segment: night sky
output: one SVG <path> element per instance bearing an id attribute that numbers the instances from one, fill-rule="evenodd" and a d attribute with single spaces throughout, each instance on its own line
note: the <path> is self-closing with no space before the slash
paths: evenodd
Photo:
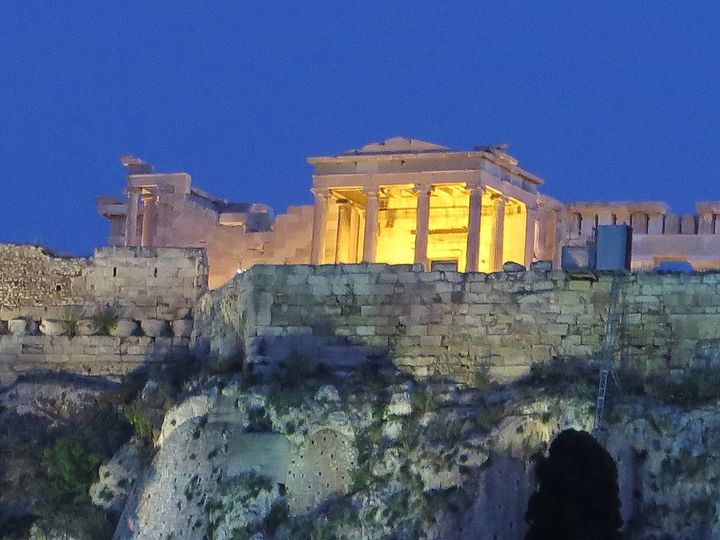
<path id="1" fill-rule="evenodd" d="M 310 203 L 311 171 L 306 156 L 333 154 L 400 134 L 465 150 L 479 144 L 507 143 L 524 168 L 546 179 L 545 192 L 562 200 L 665 200 L 678 212 L 691 212 L 696 200 L 720 199 L 720 3 L 716 2 L 337 2 L 41 2 L 2 0 L 0 12 L 0 241 L 40 243 L 62 253 L 89 254 L 106 240 L 106 222 L 95 213 L 96 195 L 121 195 L 125 175 L 118 156 L 130 152 L 154 164 L 157 171 L 188 171 L 197 187 L 230 200 L 266 202 L 280 212 L 289 205 Z"/>

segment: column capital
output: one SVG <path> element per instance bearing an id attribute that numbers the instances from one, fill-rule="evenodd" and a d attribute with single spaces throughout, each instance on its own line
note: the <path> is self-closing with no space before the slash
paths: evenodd
<path id="1" fill-rule="evenodd" d="M 420 195 L 421 194 L 430 195 L 434 187 L 430 184 L 422 184 L 418 183 L 413 185 L 413 190 L 416 194 Z"/>
<path id="2" fill-rule="evenodd" d="M 481 183 L 478 181 L 475 181 L 471 182 L 466 182 L 466 188 L 468 191 L 475 192 L 480 192 L 481 194 L 485 193 L 487 189 L 486 185 Z"/>
<path id="3" fill-rule="evenodd" d="M 501 193 L 497 193 L 492 196 L 493 201 L 498 205 L 500 204 L 505 205 L 509 200 L 509 196 L 505 194 Z"/>
<path id="4" fill-rule="evenodd" d="M 382 188 L 378 187 L 369 187 L 363 189 L 363 193 L 369 198 L 377 198 L 381 195 Z"/>

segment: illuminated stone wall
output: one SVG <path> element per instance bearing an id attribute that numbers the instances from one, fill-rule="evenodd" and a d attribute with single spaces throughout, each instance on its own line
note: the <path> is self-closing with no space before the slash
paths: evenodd
<path id="1" fill-rule="evenodd" d="M 566 273 L 537 271 L 495 274 L 415 271 L 408 265 L 363 264 L 339 266 L 257 266 L 223 287 L 204 296 L 196 309 L 195 348 L 200 353 L 230 355 L 242 349 L 257 369 L 270 368 L 296 350 L 342 369 L 370 360 L 387 359 L 416 376 L 445 376 L 469 382 L 481 366 L 489 366 L 491 374 L 502 381 L 523 376 L 533 362 L 546 362 L 556 356 L 597 359 L 602 346 L 612 275 L 600 274 L 597 281 L 574 279 Z M 686 275 L 631 274 L 626 287 L 626 324 L 620 338 L 623 358 L 639 369 L 666 369 L 711 364 L 720 360 L 720 273 Z"/>

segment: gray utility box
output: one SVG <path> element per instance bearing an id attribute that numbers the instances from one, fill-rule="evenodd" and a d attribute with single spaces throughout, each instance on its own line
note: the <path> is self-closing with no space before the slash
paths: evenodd
<path id="1" fill-rule="evenodd" d="M 616 270 L 630 270 L 631 262 L 632 234 L 632 228 L 627 225 L 603 225 L 597 227 L 596 242 L 596 269 L 609 271 Z"/>
<path id="2" fill-rule="evenodd" d="M 561 269 L 568 271 L 583 271 L 595 269 L 595 245 L 589 241 L 586 245 L 572 246 L 563 246 L 561 253 Z"/>

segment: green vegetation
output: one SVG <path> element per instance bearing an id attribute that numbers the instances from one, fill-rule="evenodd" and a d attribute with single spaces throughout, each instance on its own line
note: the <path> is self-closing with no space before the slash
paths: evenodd
<path id="1" fill-rule="evenodd" d="M 704 368 L 695 368 L 676 373 L 652 373 L 644 376 L 635 371 L 629 369 L 621 370 L 618 376 L 621 382 L 623 393 L 647 397 L 655 402 L 689 408 L 715 402 L 720 398 L 720 369 Z"/>
<path id="2" fill-rule="evenodd" d="M 95 446 L 87 438 L 68 436 L 57 441 L 55 445 L 44 452 L 43 457 L 43 464 L 52 485 L 58 494 L 73 500 L 80 501 L 87 500 L 89 487 L 97 477 L 97 470 L 103 459 Z"/>
<path id="3" fill-rule="evenodd" d="M 415 416 L 421 416 L 425 414 L 435 412 L 438 406 L 437 400 L 431 392 L 421 391 L 416 391 L 411 394 L 411 402 L 412 414 Z"/>
<path id="4" fill-rule="evenodd" d="M 505 415 L 505 411 L 500 408 L 483 408 L 478 410 L 474 418 L 476 426 L 483 431 L 491 431 L 499 425 Z"/>
<path id="5" fill-rule="evenodd" d="M 323 384 L 334 382 L 334 375 L 330 369 L 305 355 L 295 352 L 288 356 L 278 377 L 267 393 L 267 403 L 279 414 L 284 414 L 292 408 L 300 407 L 305 399 L 312 398 L 316 390 Z"/>
<path id="6" fill-rule="evenodd" d="M 474 375 L 473 383 L 476 388 L 482 391 L 491 391 L 498 386 L 496 382 L 492 379 L 490 366 L 487 364 L 481 364 L 478 368 Z"/>
<path id="7" fill-rule="evenodd" d="M 125 417 L 132 427 L 136 436 L 146 446 L 151 446 L 153 442 L 153 427 L 150 417 L 150 413 L 147 405 L 140 400 L 136 400 L 129 405 L 122 407 Z"/>
<path id="8" fill-rule="evenodd" d="M 64 309 L 62 320 L 61 318 L 60 323 L 64 335 L 72 338 L 78 334 L 79 326 L 82 316 L 82 314 L 75 308 L 69 306 Z"/>
<path id="9" fill-rule="evenodd" d="M 105 514 L 101 509 L 88 503 L 82 504 L 42 504 L 33 506 L 32 510 L 37 519 L 33 525 L 35 540 L 54 540 L 58 538 L 80 540 L 110 540 L 113 532 L 112 527 Z"/>
<path id="10" fill-rule="evenodd" d="M 95 335 L 108 336 L 116 328 L 119 318 L 119 317 L 115 309 L 109 304 L 98 309 L 95 314 L 91 317 L 91 321 Z"/>
<path id="11" fill-rule="evenodd" d="M 242 372 L 244 362 L 242 356 L 238 355 L 235 355 L 230 357 L 214 357 L 208 360 L 206 368 L 208 373 L 211 375 L 221 375 Z"/>

